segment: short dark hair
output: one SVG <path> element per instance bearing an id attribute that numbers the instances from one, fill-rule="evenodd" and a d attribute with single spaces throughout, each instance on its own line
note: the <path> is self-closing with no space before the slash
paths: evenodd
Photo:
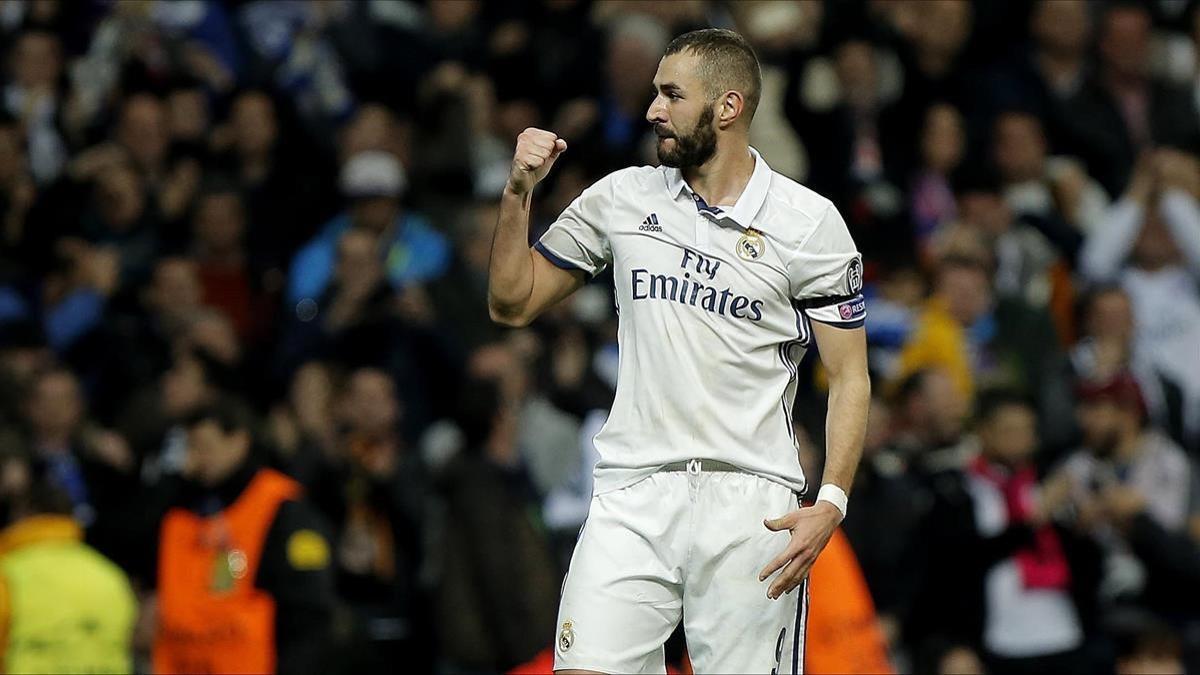
<path id="1" fill-rule="evenodd" d="M 253 419 L 249 410 L 243 405 L 236 401 L 225 399 L 219 399 L 211 403 L 201 406 L 188 415 L 183 422 L 184 427 L 189 429 L 209 421 L 216 423 L 223 433 L 228 434 L 238 431 L 244 431 L 253 435 Z"/>
<path id="2" fill-rule="evenodd" d="M 1011 389 L 996 388 L 983 391 L 978 396 L 976 404 L 976 419 L 978 423 L 985 423 L 989 421 L 1002 409 L 1013 407 L 1018 407 L 1031 412 L 1035 411 L 1032 401 L 1022 393 Z"/>
<path id="3" fill-rule="evenodd" d="M 762 87 L 762 80 L 760 64 L 752 46 L 743 36 L 731 30 L 710 28 L 688 32 L 678 36 L 669 43 L 663 57 L 687 51 L 700 58 L 701 77 L 710 88 L 710 97 L 714 98 L 725 91 L 734 90 L 739 92 L 745 97 L 748 120 L 752 119 L 760 99 Z"/>
<path id="4" fill-rule="evenodd" d="M 497 382 L 493 379 L 474 377 L 464 382 L 457 401 L 455 420 L 464 436 L 465 451 L 469 453 L 478 453 L 491 434 L 496 424 L 496 419 L 501 407 L 501 396 Z"/>
<path id="5" fill-rule="evenodd" d="M 985 259 L 980 256 L 964 252 L 952 252 L 942 256 L 938 261 L 935 274 L 939 277 L 947 271 L 960 270 L 975 272 L 984 276 L 991 283 L 993 271 L 993 267 L 990 260 Z"/>

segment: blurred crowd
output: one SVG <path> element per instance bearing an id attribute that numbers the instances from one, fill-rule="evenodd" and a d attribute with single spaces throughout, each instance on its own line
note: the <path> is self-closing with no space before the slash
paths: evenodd
<path id="1" fill-rule="evenodd" d="M 1200 667 L 1200 4 L 1189 0 L 1135 2 L 846 0 L 835 2 L 535 0 L 208 1 L 2 0 L 0 13 L 0 516 L 9 524 L 60 501 L 89 544 L 121 568 L 139 603 L 134 650 L 143 669 L 155 644 L 160 522 L 170 509 L 242 488 L 254 470 L 271 466 L 303 487 L 303 508 L 279 513 L 296 524 L 278 564 L 257 568 L 258 587 L 293 589 L 278 597 L 279 667 L 318 672 L 411 668 L 449 673 L 494 672 L 527 661 L 553 642 L 559 585 L 590 499 L 593 436 L 612 401 L 618 353 L 610 278 L 592 282 L 528 329 L 504 330 L 489 322 L 485 295 L 491 233 L 517 133 L 531 126 L 553 130 L 571 145 L 534 197 L 533 238 L 586 186 L 617 167 L 655 163 L 653 136 L 644 118 L 659 57 L 671 36 L 705 26 L 736 28 L 754 43 L 763 64 L 763 92 L 750 140 L 773 168 L 834 199 L 864 255 L 873 395 L 866 451 L 844 525 L 895 669 L 949 672 L 1169 672 Z M 812 357 L 803 364 L 795 420 L 809 483 L 818 486 L 825 410 L 823 376 Z M 247 436 L 250 450 L 227 461 L 202 451 L 213 425 L 217 446 Z M 65 500 L 29 499 L 37 484 L 50 483 Z"/>

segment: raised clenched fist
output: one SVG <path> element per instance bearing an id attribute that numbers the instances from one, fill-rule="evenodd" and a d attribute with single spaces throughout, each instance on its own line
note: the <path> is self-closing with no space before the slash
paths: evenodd
<path id="1" fill-rule="evenodd" d="M 524 130 L 518 137 L 508 184 L 510 190 L 519 195 L 526 195 L 546 175 L 556 159 L 567 147 L 566 141 L 558 137 L 555 133 L 530 127 Z"/>

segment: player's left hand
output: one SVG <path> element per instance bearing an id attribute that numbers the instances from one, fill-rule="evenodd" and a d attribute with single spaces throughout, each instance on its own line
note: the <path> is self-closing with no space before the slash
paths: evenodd
<path id="1" fill-rule="evenodd" d="M 764 581 L 778 570 L 783 569 L 770 585 L 767 594 L 770 599 L 777 599 L 785 593 L 789 593 L 804 581 L 811 567 L 841 521 L 841 513 L 830 503 L 819 501 L 814 506 L 801 508 L 775 519 L 764 520 L 765 527 L 772 531 L 791 531 L 791 539 L 787 548 L 760 572 L 758 581 Z"/>

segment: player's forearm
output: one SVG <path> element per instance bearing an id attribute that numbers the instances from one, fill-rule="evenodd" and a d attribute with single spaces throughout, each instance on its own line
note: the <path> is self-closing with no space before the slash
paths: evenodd
<path id="1" fill-rule="evenodd" d="M 870 399 L 871 386 L 866 368 L 848 369 L 830 377 L 830 385 L 826 426 L 826 459 L 822 480 L 824 484 L 832 483 L 840 487 L 848 494 L 861 457 Z"/>
<path id="2" fill-rule="evenodd" d="M 517 194 L 506 188 L 501 199 L 499 216 L 493 240 L 489 272 L 488 302 L 490 315 L 493 320 L 506 325 L 520 325 L 523 321 L 523 316 L 532 294 L 534 276 L 532 253 L 528 244 L 528 227 L 530 211 L 530 194 Z"/>

